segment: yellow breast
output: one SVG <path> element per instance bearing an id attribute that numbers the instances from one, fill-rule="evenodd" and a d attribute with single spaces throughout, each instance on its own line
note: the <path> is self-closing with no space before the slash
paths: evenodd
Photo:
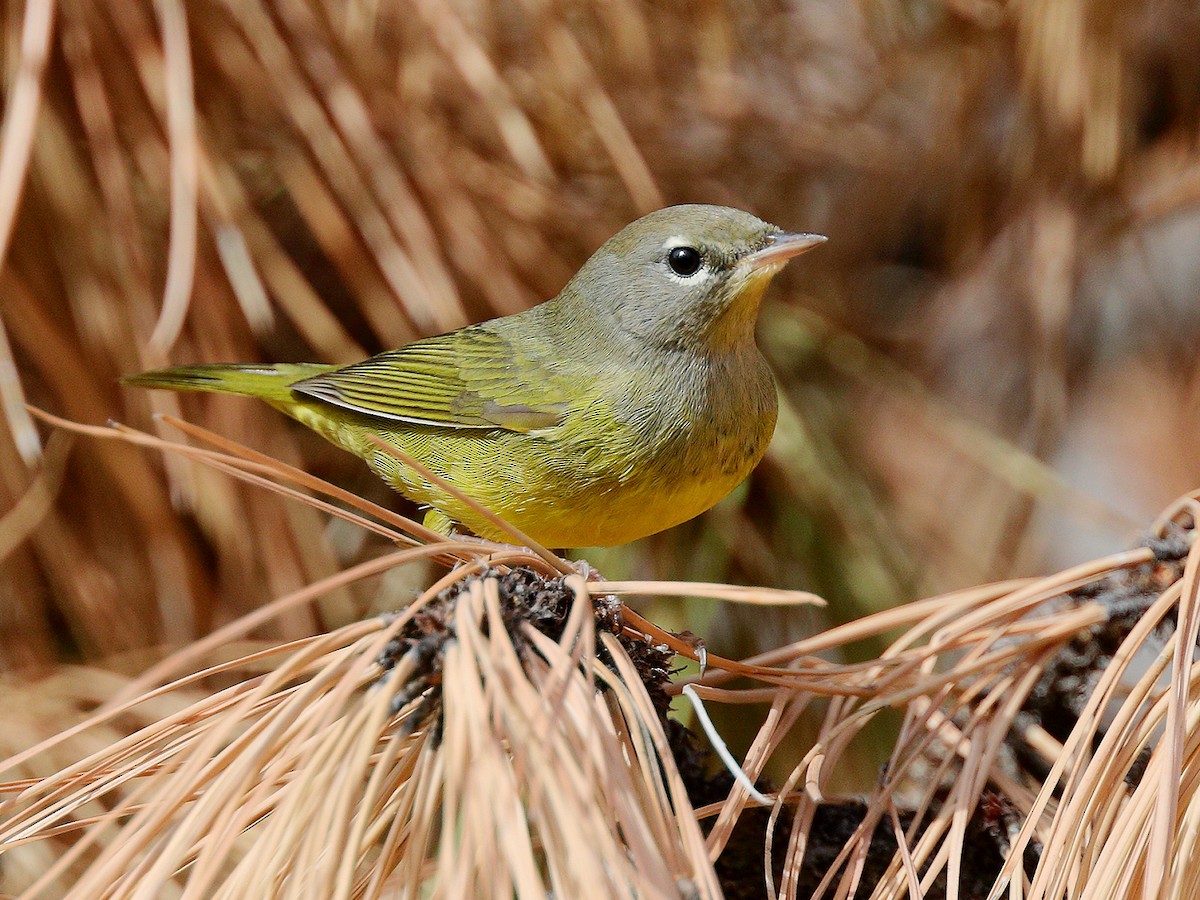
<path id="1" fill-rule="evenodd" d="M 452 495 L 430 484 L 368 439 L 373 434 L 398 448 L 546 547 L 565 548 L 623 544 L 669 528 L 710 509 L 748 475 L 765 451 L 775 424 L 774 384 L 767 373 L 756 385 L 738 385 L 744 393 L 720 404 L 693 402 L 684 394 L 670 407 L 658 395 L 645 416 L 615 416 L 608 401 L 589 402 L 556 426 L 529 433 L 398 424 L 387 427 L 318 403 L 295 403 L 280 408 L 368 462 L 385 481 L 417 503 L 431 506 L 482 537 L 509 543 L 513 540 Z M 621 397 L 622 408 L 630 408 L 629 397 Z"/>

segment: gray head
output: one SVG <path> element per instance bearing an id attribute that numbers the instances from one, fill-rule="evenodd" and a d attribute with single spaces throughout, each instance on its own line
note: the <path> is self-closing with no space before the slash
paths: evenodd
<path id="1" fill-rule="evenodd" d="M 741 210 L 707 205 L 681 205 L 654 211 L 625 227 L 597 250 L 560 294 L 559 303 L 580 309 L 583 305 L 621 331 L 658 346 L 700 350 L 726 350 L 751 345 L 759 301 L 769 281 L 790 258 L 825 241 L 820 235 L 788 233 Z"/>

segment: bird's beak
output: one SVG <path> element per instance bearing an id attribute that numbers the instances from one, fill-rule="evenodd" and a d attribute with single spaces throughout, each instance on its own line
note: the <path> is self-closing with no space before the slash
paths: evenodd
<path id="1" fill-rule="evenodd" d="M 827 241 L 827 237 L 818 234 L 781 232 L 768 237 L 768 245 L 742 258 L 739 262 L 754 271 L 767 266 L 780 264 Z"/>

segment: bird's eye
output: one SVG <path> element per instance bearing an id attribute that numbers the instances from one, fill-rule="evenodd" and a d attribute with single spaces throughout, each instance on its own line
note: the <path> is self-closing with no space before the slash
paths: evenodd
<path id="1" fill-rule="evenodd" d="M 702 261 L 702 256 L 697 249 L 687 246 L 682 246 L 671 249 L 668 255 L 668 263 L 672 271 L 678 275 L 686 277 L 695 274 L 700 268 Z"/>

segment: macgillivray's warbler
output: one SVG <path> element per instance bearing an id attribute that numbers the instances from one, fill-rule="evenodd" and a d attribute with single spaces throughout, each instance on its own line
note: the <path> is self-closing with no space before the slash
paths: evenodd
<path id="1" fill-rule="evenodd" d="M 545 546 L 565 548 L 621 544 L 669 528 L 709 509 L 746 477 L 766 451 L 777 416 L 776 384 L 753 339 L 758 308 L 766 286 L 787 260 L 825 241 L 820 235 L 785 232 L 741 210 L 705 205 L 682 205 L 656 211 L 630 224 L 601 246 L 556 297 L 525 311 L 415 342 L 344 367 L 323 364 L 193 365 L 127 376 L 124 383 L 152 388 L 227 393 L 261 398 L 361 458 L 392 487 L 429 509 L 424 523 L 445 534 L 458 524 L 485 538 L 506 541 L 509 535 L 384 451 L 369 436 L 393 445 Z"/>

